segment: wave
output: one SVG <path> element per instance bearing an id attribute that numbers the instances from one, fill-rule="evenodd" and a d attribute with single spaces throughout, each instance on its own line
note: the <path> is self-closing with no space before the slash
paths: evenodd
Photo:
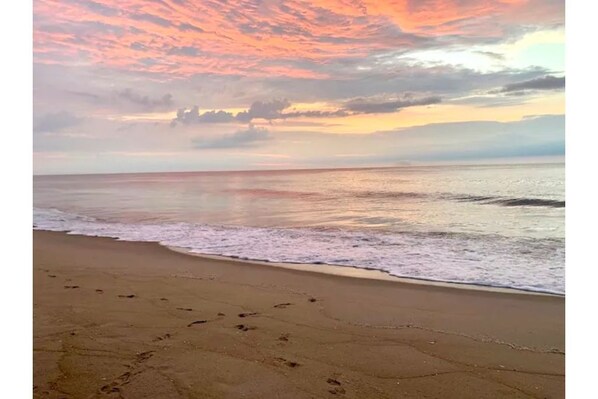
<path id="1" fill-rule="evenodd" d="M 350 192 L 349 195 L 359 198 L 387 198 L 391 199 L 396 198 L 428 198 L 431 196 L 425 193 L 411 192 L 389 191 L 363 191 L 359 192 Z"/>
<path id="2" fill-rule="evenodd" d="M 33 217 L 34 229 L 58 231 L 91 236 L 113 237 L 119 240 L 157 242 L 163 245 L 184 248 L 194 253 L 232 257 L 242 259 L 284 263 L 327 264 L 379 270 L 395 276 L 419 279 L 510 288 L 558 294 L 564 294 L 564 240 L 502 237 L 497 235 L 483 235 L 442 232 L 407 232 L 392 233 L 338 229 L 290 228 L 274 228 L 239 226 L 225 226 L 189 223 L 127 223 L 107 222 L 54 209 L 34 208 Z"/>
<path id="3" fill-rule="evenodd" d="M 449 199 L 461 202 L 482 202 L 494 200 L 500 197 L 486 196 L 464 195 L 456 195 L 454 196 L 448 196 L 448 200 Z"/>
<path id="4" fill-rule="evenodd" d="M 347 191 L 341 194 L 348 197 L 367 199 L 395 199 L 399 200 L 404 199 L 420 199 L 434 201 L 438 200 L 473 203 L 478 203 L 484 205 L 494 205 L 506 207 L 530 207 L 565 208 L 565 201 L 537 198 L 515 198 L 500 196 L 476 195 L 445 193 L 428 193 L 404 191 Z M 328 196 L 323 193 L 285 190 L 261 189 L 249 189 L 242 188 L 226 190 L 238 194 L 266 198 L 292 198 L 306 200 L 315 200 L 319 201 L 328 200 L 335 200 L 339 198 L 335 196 Z"/>
<path id="5" fill-rule="evenodd" d="M 509 198 L 505 199 L 500 199 L 489 202 L 505 206 L 509 206 L 513 207 L 520 206 L 529 206 L 559 208 L 565 208 L 565 201 L 551 200 L 540 199 L 530 198 Z"/>
<path id="6" fill-rule="evenodd" d="M 561 208 L 565 208 L 565 201 L 534 198 L 514 198 L 491 196 L 460 195 L 456 196 L 452 195 L 449 198 L 456 201 L 463 202 L 469 202 L 498 205 L 509 207 L 538 207 Z"/>
<path id="7" fill-rule="evenodd" d="M 509 207 L 536 207 L 559 208 L 565 207 L 565 201 L 536 198 L 513 198 L 501 196 L 475 195 L 446 193 L 429 193 L 413 192 L 391 191 L 361 191 L 357 192 L 347 192 L 346 195 L 358 198 L 373 199 L 421 199 L 433 201 L 438 200 L 444 200 L 460 202 L 477 203 L 485 205 L 495 205 Z"/>

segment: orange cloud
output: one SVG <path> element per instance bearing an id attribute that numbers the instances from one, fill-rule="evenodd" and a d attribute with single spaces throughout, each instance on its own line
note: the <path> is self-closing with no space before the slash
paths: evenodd
<path id="1" fill-rule="evenodd" d="M 481 1 L 435 0 L 408 1 L 400 0 L 377 1 L 329 0 L 262 2 L 243 0 L 232 2 L 162 0 L 158 3 L 139 0 L 35 0 L 34 5 L 34 62 L 74 65 L 89 64 L 182 77 L 200 73 L 235 74 L 250 76 L 283 76 L 301 78 L 328 78 L 328 74 L 321 67 L 332 61 L 346 57 L 364 57 L 378 51 L 414 48 L 424 40 L 441 35 L 498 35 L 505 26 L 521 23 L 522 18 L 556 21 L 562 19 L 562 9 L 556 4 L 524 0 Z M 497 15 L 509 16 L 514 21 L 502 23 L 495 19 Z M 529 12 L 533 5 L 535 12 Z"/>

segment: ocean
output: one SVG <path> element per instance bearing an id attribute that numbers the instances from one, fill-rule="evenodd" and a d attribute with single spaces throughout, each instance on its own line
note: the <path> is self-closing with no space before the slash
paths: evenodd
<path id="1" fill-rule="evenodd" d="M 519 165 L 477 165 L 278 171 L 154 173 L 96 175 L 33 176 L 34 207 L 33 212 L 34 229 L 61 231 L 92 236 L 114 237 L 122 240 L 158 242 L 167 246 L 185 248 L 190 252 L 272 262 L 338 265 L 379 270 L 395 276 L 426 280 L 472 284 L 558 294 L 565 294 L 565 164 L 523 164 Z"/>

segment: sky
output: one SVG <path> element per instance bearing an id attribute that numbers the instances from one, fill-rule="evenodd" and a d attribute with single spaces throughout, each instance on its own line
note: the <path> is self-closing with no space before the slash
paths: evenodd
<path id="1" fill-rule="evenodd" d="M 543 0 L 313 0 L 309 1 L 239 0 L 33 0 L 33 164 L 35 174 L 277 169 L 382 166 L 436 163 L 489 162 L 496 160 L 563 159 L 565 150 L 565 1 Z"/>

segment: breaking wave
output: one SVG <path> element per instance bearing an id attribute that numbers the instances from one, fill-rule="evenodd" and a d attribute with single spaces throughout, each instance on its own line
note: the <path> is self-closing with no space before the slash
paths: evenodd
<path id="1" fill-rule="evenodd" d="M 34 229 L 66 232 L 90 236 L 110 237 L 126 241 L 158 242 L 162 245 L 185 248 L 194 253 L 232 257 L 241 259 L 288 263 L 327 264 L 379 270 L 394 276 L 428 280 L 511 288 L 564 295 L 564 262 L 565 252 L 564 239 L 519 237 L 507 237 L 496 235 L 434 231 L 426 232 L 408 232 L 355 231 L 346 229 L 282 228 L 213 225 L 194 223 L 124 223 L 110 222 L 53 209 L 33 208 Z"/>

